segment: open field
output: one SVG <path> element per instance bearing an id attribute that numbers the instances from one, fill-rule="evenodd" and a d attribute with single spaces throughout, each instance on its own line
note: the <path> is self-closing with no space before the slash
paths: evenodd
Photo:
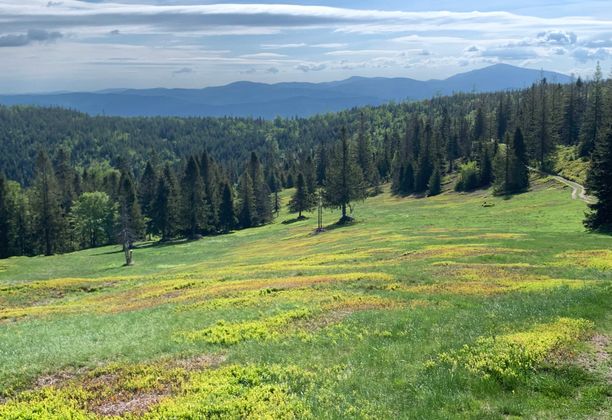
<path id="1" fill-rule="evenodd" d="M 200 240 L 169 245 L 142 244 L 134 253 L 136 265 L 125 269 L 119 247 L 100 248 L 55 257 L 15 258 L 0 261 L 0 418 L 95 418 L 99 416 L 306 418 L 399 418 L 506 418 L 515 416 L 537 418 L 605 418 L 611 415 L 612 379 L 612 237 L 586 233 L 581 224 L 586 206 L 552 180 L 537 180 L 531 192 L 504 199 L 484 191 L 468 194 L 447 193 L 428 199 L 392 198 L 387 192 L 356 206 L 356 224 L 313 235 L 316 219 L 282 224 L 292 216 L 283 213 L 273 225 Z M 326 211 L 328 224 L 339 216 Z"/>

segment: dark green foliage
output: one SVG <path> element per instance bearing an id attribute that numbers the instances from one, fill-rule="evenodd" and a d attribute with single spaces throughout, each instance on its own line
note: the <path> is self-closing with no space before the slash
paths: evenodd
<path id="1" fill-rule="evenodd" d="M 580 131 L 579 140 L 579 148 L 581 156 L 589 156 L 593 151 L 598 138 L 603 128 L 604 118 L 604 107 L 603 88 L 602 73 L 598 62 L 593 82 L 590 86 L 587 107 Z"/>
<path id="2" fill-rule="evenodd" d="M 601 231 L 612 232 L 612 124 L 608 126 L 605 135 L 601 136 L 596 143 L 591 166 L 587 179 L 587 185 L 589 192 L 597 198 L 597 202 L 590 205 L 591 212 L 587 216 L 585 222 L 585 226 L 591 230 L 597 230 Z"/>
<path id="3" fill-rule="evenodd" d="M 360 168 L 351 152 L 347 136 L 346 129 L 343 129 L 341 135 L 341 141 L 336 149 L 329 166 L 323 195 L 326 205 L 333 208 L 340 208 L 342 211 L 341 224 L 350 220 L 347 214 L 347 207 L 351 202 L 365 199 L 367 191 L 365 182 Z"/>
<path id="4" fill-rule="evenodd" d="M 291 213 L 298 213 L 298 218 L 302 218 L 302 212 L 311 211 L 315 206 L 315 199 L 314 192 L 309 190 L 308 186 L 302 173 L 299 173 L 297 179 L 296 190 L 289 203 L 289 209 Z"/>
<path id="5" fill-rule="evenodd" d="M 158 185 L 155 199 L 152 206 L 152 225 L 153 233 L 161 236 L 162 241 L 166 241 L 171 239 L 177 234 L 179 226 L 179 195 L 176 187 L 176 183 L 170 167 L 166 166 L 162 175 L 158 181 Z"/>
<path id="6" fill-rule="evenodd" d="M 12 221 L 8 206 L 8 192 L 7 181 L 3 173 L 0 173 L 0 258 L 5 258 L 11 255 L 11 251 L 9 241 L 9 227 Z"/>
<path id="7" fill-rule="evenodd" d="M 151 162 L 147 162 L 144 173 L 141 178 L 138 190 L 139 194 L 139 201 L 142 213 L 146 221 L 146 233 L 151 234 L 152 205 L 156 196 L 158 181 L 158 176 Z"/>
<path id="8" fill-rule="evenodd" d="M 61 195 L 50 159 L 46 153 L 42 151 L 38 154 L 36 161 L 37 175 L 34 184 L 32 199 L 32 205 L 34 216 L 34 233 L 39 247 L 45 255 L 50 255 L 60 250 L 61 246 L 60 239 L 64 225 L 62 218 L 61 199 Z"/>
<path id="9" fill-rule="evenodd" d="M 254 198 L 255 207 L 254 211 L 251 215 L 252 221 L 252 225 L 261 225 L 270 222 L 272 219 L 272 209 L 269 186 L 265 180 L 264 175 L 263 168 L 256 153 L 252 152 L 250 160 L 247 169 L 248 174 L 251 181 Z"/>
<path id="10" fill-rule="evenodd" d="M 480 186 L 488 186 L 492 183 L 493 179 L 493 172 L 491 156 L 489 150 L 489 146 L 485 145 L 482 152 L 479 169 L 479 182 Z"/>
<path id="11" fill-rule="evenodd" d="M 140 207 L 133 179 L 131 175 L 125 170 L 121 175 L 119 187 L 118 200 L 119 210 L 121 218 L 121 229 L 129 230 L 131 237 L 135 240 L 140 239 L 144 236 L 145 230 L 145 226 Z"/>
<path id="12" fill-rule="evenodd" d="M 229 183 L 225 182 L 222 189 L 221 203 L 219 212 L 220 218 L 220 228 L 222 232 L 226 233 L 230 231 L 236 227 L 237 219 L 236 220 L 234 200 L 232 189 Z"/>
<path id="13" fill-rule="evenodd" d="M 520 128 L 517 128 L 511 141 L 507 134 L 503 147 L 500 147 L 494 161 L 495 184 L 494 189 L 497 194 L 513 194 L 527 190 L 529 186 L 529 181 L 528 168 L 525 163 L 523 136 Z"/>
<path id="14" fill-rule="evenodd" d="M 195 158 L 191 157 L 188 161 L 181 182 L 182 203 L 181 212 L 181 225 L 185 235 L 191 238 L 193 238 L 209 229 L 208 223 L 211 211 L 208 200 L 206 198 L 206 190 L 200 172 L 199 166 Z"/>
<path id="15" fill-rule="evenodd" d="M 436 166 L 433 171 L 428 184 L 428 194 L 429 196 L 433 196 L 437 195 L 441 193 L 441 175 L 440 170 L 438 166 Z"/>
<path id="16" fill-rule="evenodd" d="M 255 226 L 257 222 L 257 211 L 255 194 L 253 187 L 253 183 L 248 171 L 245 171 L 240 180 L 239 185 L 239 196 L 240 202 L 239 204 L 240 208 L 238 216 L 238 222 L 241 228 L 246 228 Z"/>

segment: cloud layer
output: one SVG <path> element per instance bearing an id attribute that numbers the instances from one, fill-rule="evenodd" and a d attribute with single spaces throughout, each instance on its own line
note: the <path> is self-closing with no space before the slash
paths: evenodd
<path id="1" fill-rule="evenodd" d="M 580 16 L 560 16 L 556 13 L 532 15 L 510 8 L 498 11 L 380 10 L 380 2 L 371 1 L 371 8 L 354 9 L 342 7 L 272 4 L 173 4 L 143 1 L 5 0 L 0 2 L 0 46 L 8 60 L 1 60 L 0 70 L 14 78 L 0 81 L 0 90 L 19 89 L 21 84 L 51 90 L 73 88 L 107 87 L 108 82 L 151 86 L 164 85 L 166 79 L 192 86 L 226 83 L 248 75 L 253 79 L 267 81 L 302 79 L 315 81 L 346 77 L 358 69 L 364 75 L 408 75 L 418 78 L 441 77 L 469 68 L 502 61 L 547 68 L 568 73 L 590 71 L 596 59 L 606 64 L 612 58 L 612 15 L 586 11 Z M 144 67 L 151 68 L 145 76 L 136 70 Z M 75 74 L 66 73 L 67 64 Z"/>

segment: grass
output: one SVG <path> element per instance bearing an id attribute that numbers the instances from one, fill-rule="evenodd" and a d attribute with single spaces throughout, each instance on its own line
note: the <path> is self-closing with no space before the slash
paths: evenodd
<path id="1" fill-rule="evenodd" d="M 192 242 L 180 242 L 169 245 L 142 244 L 134 252 L 135 266 L 122 268 L 122 255 L 116 246 L 51 257 L 17 258 L 0 261 L 0 418 L 96 418 L 102 416 L 165 418 L 171 417 L 336 418 L 505 418 L 514 416 L 544 418 L 604 418 L 610 414 L 610 370 L 612 237 L 586 233 L 580 223 L 586 207 L 552 182 L 536 179 L 531 192 L 509 198 L 493 197 L 487 190 L 466 194 L 448 193 L 426 199 L 396 198 L 386 192 L 356 206 L 356 223 L 315 235 L 315 218 L 283 224 L 292 217 L 283 213 L 272 225 Z M 325 212 L 327 224 L 339 218 L 337 213 Z"/>

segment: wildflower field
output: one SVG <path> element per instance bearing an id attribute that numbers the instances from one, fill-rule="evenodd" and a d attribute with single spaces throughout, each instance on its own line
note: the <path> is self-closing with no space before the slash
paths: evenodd
<path id="1" fill-rule="evenodd" d="M 571 198 L 568 190 L 547 179 L 535 180 L 531 192 L 505 199 L 484 191 L 467 194 L 451 192 L 425 199 L 392 197 L 387 191 L 355 206 L 356 223 L 345 227 L 330 226 L 339 214 L 325 211 L 327 231 L 315 236 L 316 216 L 298 222 L 282 213 L 273 225 L 195 241 L 166 244 L 142 243 L 134 250 L 135 266 L 122 268 L 123 253 L 115 246 L 50 257 L 16 258 L 0 261 L 0 419 L 69 418 L 503 418 L 610 418 L 612 411 L 612 236 L 585 233 L 581 223 L 587 205 Z"/>

